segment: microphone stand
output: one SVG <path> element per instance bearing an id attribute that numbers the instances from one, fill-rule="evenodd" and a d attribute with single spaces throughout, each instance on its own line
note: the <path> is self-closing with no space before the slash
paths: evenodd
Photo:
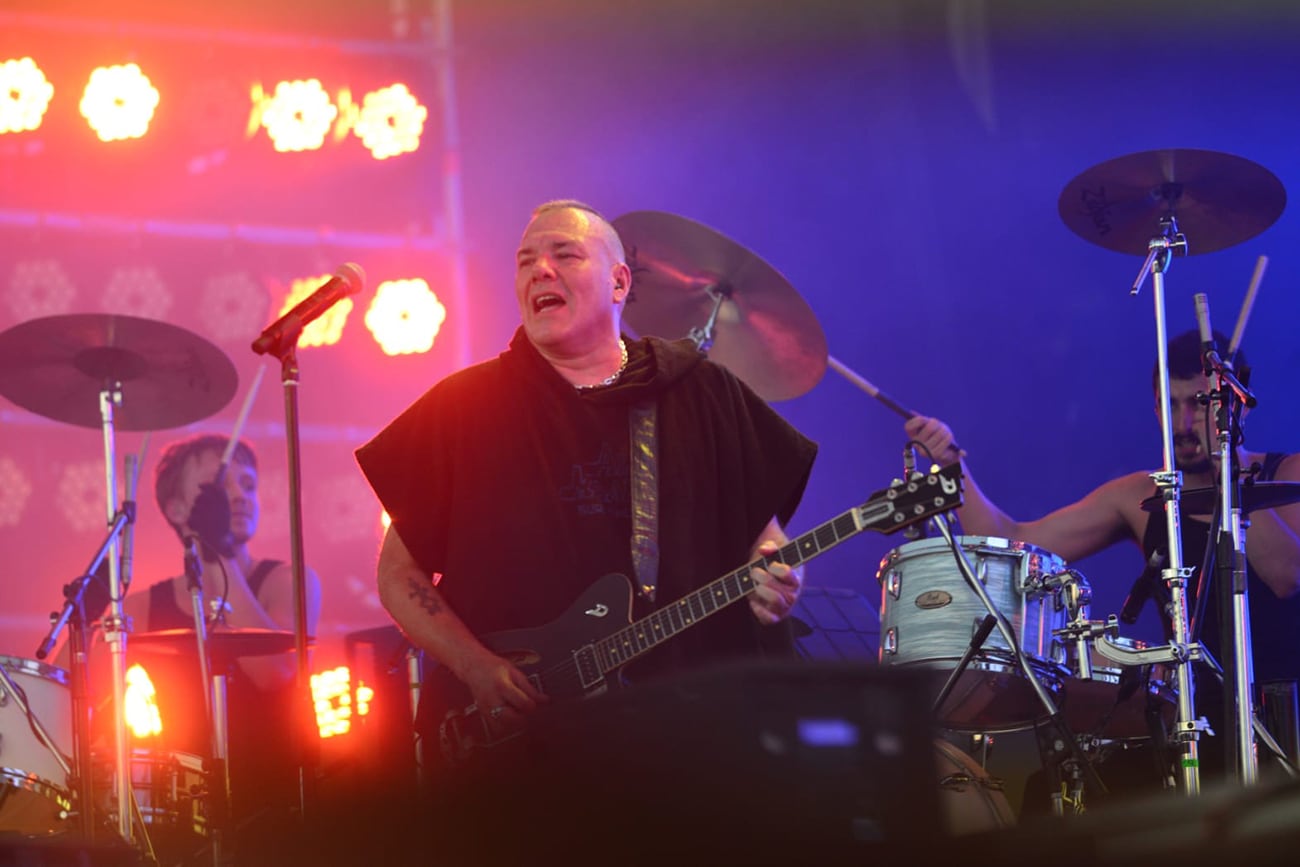
<path id="1" fill-rule="evenodd" d="M 1245 407 L 1253 407 L 1258 401 L 1211 347 L 1203 353 L 1207 371 L 1217 377 L 1217 385 L 1210 395 L 1216 422 L 1216 437 L 1219 453 L 1219 515 L 1227 517 L 1227 527 L 1217 526 L 1215 571 L 1221 600 L 1220 621 L 1230 624 L 1231 652 L 1223 654 L 1230 660 L 1231 687 L 1226 690 L 1225 707 L 1232 711 L 1228 716 L 1232 728 L 1236 771 L 1241 783 L 1248 785 L 1257 782 L 1258 766 L 1253 735 L 1253 661 L 1250 635 L 1245 544 L 1245 526 L 1242 519 L 1239 463 L 1236 448 L 1240 430 L 1238 424 L 1241 407 L 1234 407 L 1234 397 Z"/>
<path id="2" fill-rule="evenodd" d="M 199 667 L 208 729 L 207 733 L 213 761 L 209 771 L 210 782 L 207 789 L 209 796 L 212 858 L 214 867 L 224 865 L 224 837 L 230 810 L 230 781 L 229 777 L 225 674 L 214 675 L 207 631 L 207 621 L 202 583 L 202 563 L 198 548 L 198 540 L 193 534 L 184 538 L 185 551 L 184 562 L 187 585 L 190 593 Z"/>
<path id="3" fill-rule="evenodd" d="M 311 708 L 310 675 L 306 633 L 307 621 L 306 584 L 301 506 L 300 438 L 297 398 L 300 372 L 296 351 L 303 324 L 299 324 L 292 331 L 288 332 L 269 350 L 281 363 L 282 384 L 284 388 L 289 495 L 291 556 L 294 598 L 295 651 L 297 663 L 295 689 L 300 710 L 294 728 L 298 741 L 299 772 L 298 777 L 299 819 L 308 817 L 310 803 L 314 800 L 315 776 L 318 763 L 318 744 L 308 735 L 315 723 L 308 712 Z"/>

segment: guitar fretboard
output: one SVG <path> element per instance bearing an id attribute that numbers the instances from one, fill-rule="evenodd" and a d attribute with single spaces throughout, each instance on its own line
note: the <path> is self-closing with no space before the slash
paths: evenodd
<path id="1" fill-rule="evenodd" d="M 605 674 L 623 665 L 704 618 L 745 597 L 757 587 L 751 572 L 770 563 L 782 563 L 795 568 L 865 529 L 868 522 L 859 523 L 860 508 L 855 508 L 795 538 L 768 557 L 755 561 L 712 582 L 596 643 L 594 647 L 597 663 Z M 892 504 L 883 504 L 877 508 L 883 513 L 870 523 L 893 511 Z"/>

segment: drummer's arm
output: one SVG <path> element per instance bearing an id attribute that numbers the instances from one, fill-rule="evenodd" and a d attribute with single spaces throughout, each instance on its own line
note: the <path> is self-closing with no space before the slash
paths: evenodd
<path id="1" fill-rule="evenodd" d="M 1246 533 L 1246 549 L 1249 562 L 1264 583 L 1280 598 L 1286 598 L 1300 592 L 1300 503 L 1272 509 L 1255 511 L 1249 514 L 1249 527 Z M 1276 481 L 1300 482 L 1300 455 L 1293 455 L 1285 460 L 1274 477 Z"/>
<path id="2" fill-rule="evenodd" d="M 905 422 L 905 432 L 926 447 L 937 462 L 944 463 L 960 459 L 963 471 L 963 505 L 958 511 L 964 533 L 993 536 L 1029 543 L 1053 552 L 1068 561 L 1081 559 L 1134 534 L 1125 512 L 1126 503 L 1131 500 L 1135 509 L 1144 489 L 1150 487 L 1149 477 L 1142 473 L 1131 474 L 1104 484 L 1081 499 L 1033 521 L 1016 520 L 1005 513 L 985 494 L 971 472 L 966 457 L 957 449 L 950 429 L 939 419 L 918 416 Z"/>
<path id="3" fill-rule="evenodd" d="M 291 631 L 295 628 L 295 595 L 292 566 L 288 563 L 279 563 L 269 573 L 254 597 L 236 561 L 226 560 L 222 563 L 228 571 L 230 587 L 226 601 L 229 607 L 225 614 L 225 627 L 232 629 L 261 629 Z M 239 661 L 240 668 L 259 689 L 267 690 L 284 686 L 293 681 L 296 675 L 296 660 L 292 655 L 279 654 L 244 658 Z M 306 633 L 310 637 L 315 635 L 321 604 L 320 580 L 312 569 L 305 568 Z M 214 577 L 205 582 L 205 599 L 219 599 L 217 591 L 224 588 L 223 577 Z"/>

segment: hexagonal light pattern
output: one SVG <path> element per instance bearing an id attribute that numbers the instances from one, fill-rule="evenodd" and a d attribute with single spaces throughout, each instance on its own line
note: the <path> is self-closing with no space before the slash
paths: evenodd
<path id="1" fill-rule="evenodd" d="M 110 278 L 102 299 L 104 310 L 108 312 L 153 319 L 164 319 L 172 307 L 173 299 L 155 268 L 148 266 L 130 266 L 117 269 Z"/>
<path id="2" fill-rule="evenodd" d="M 317 488 L 312 499 L 319 512 L 313 521 L 337 541 L 348 541 L 373 538 L 373 514 L 375 499 L 369 487 L 359 474 L 348 474 L 329 479 Z"/>
<path id="3" fill-rule="evenodd" d="M 0 461 L 0 526 L 16 526 L 21 519 L 32 490 L 31 481 L 15 461 L 8 457 L 2 457 Z"/>
<path id="4" fill-rule="evenodd" d="M 58 484 L 57 505 L 59 510 L 74 530 L 81 532 L 106 528 L 108 524 L 105 497 L 105 470 L 102 462 L 86 461 L 67 465 L 63 470 Z"/>
<path id="5" fill-rule="evenodd" d="M 420 104 L 403 83 L 397 83 L 386 88 L 366 94 L 354 130 L 375 158 L 380 160 L 418 149 L 423 127 L 428 115 L 428 109 Z"/>
<path id="6" fill-rule="evenodd" d="M 207 281 L 199 306 L 199 314 L 208 332 L 219 341 L 236 341 L 251 340 L 268 323 L 269 296 L 264 286 L 247 273 L 242 271 L 218 275 Z"/>
<path id="7" fill-rule="evenodd" d="M 15 266 L 4 299 L 18 321 L 68 313 L 76 294 L 76 290 L 61 264 L 51 258 L 19 262 Z"/>
<path id="8" fill-rule="evenodd" d="M 54 91 L 53 86 L 30 56 L 19 59 L 11 59 L 0 64 L 0 134 L 35 130 L 40 126 Z"/>
<path id="9" fill-rule="evenodd" d="M 392 355 L 429 352 L 446 316 L 446 309 L 422 278 L 384 282 L 378 288 L 365 316 L 365 324 L 386 354 Z"/>
<path id="10" fill-rule="evenodd" d="M 142 137 L 146 132 L 160 100 L 159 92 L 135 62 L 123 65 L 97 68 L 93 71 L 85 89 L 80 104 L 80 111 L 101 140 L 112 141 Z"/>
<path id="11" fill-rule="evenodd" d="M 276 151 L 284 152 L 319 149 L 339 112 L 318 79 L 279 82 L 273 94 L 262 106 L 260 125 L 267 130 Z"/>

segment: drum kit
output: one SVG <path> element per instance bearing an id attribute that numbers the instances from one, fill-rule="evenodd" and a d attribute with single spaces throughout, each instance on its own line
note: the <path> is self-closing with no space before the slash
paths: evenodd
<path id="1" fill-rule="evenodd" d="M 1258 268 L 1229 353 L 1207 346 L 1206 369 L 1217 386 L 1208 397 L 1218 410 L 1221 477 L 1215 487 L 1183 491 L 1172 455 L 1164 280 L 1172 255 L 1217 251 L 1254 237 L 1274 223 L 1285 208 L 1285 190 L 1272 172 L 1238 156 L 1202 150 L 1170 149 L 1131 154 L 1096 165 L 1069 181 L 1059 196 L 1060 219 L 1075 234 L 1108 249 L 1146 258 L 1129 293 L 1137 295 L 1149 274 L 1154 282 L 1158 371 L 1164 453 L 1164 470 L 1152 476 L 1160 493 L 1142 506 L 1166 512 L 1172 562 L 1160 574 L 1172 599 L 1173 639 L 1161 648 L 1119 636 L 1117 619 L 1089 620 L 1091 589 L 1086 579 L 1053 553 L 1016 540 L 952 534 L 949 516 L 931 519 L 943 538 L 918 538 L 890 552 L 880 563 L 881 664 L 922 667 L 948 676 L 934 707 L 940 726 L 959 732 L 986 733 L 1051 728 L 1060 747 L 1050 770 L 1069 776 L 1077 809 L 1086 779 L 1106 792 L 1092 765 L 1105 748 L 1157 737 L 1177 753 L 1178 784 L 1189 795 L 1199 791 L 1197 747 L 1206 725 L 1195 713 L 1191 661 L 1209 658 L 1188 627 L 1186 589 L 1192 570 L 1182 567 L 1178 543 L 1179 503 L 1199 514 L 1216 513 L 1216 525 L 1233 528 L 1233 549 L 1218 556 L 1220 570 L 1243 551 L 1242 514 L 1300 501 L 1300 484 L 1278 482 L 1241 486 L 1232 431 L 1221 424 L 1237 417 L 1233 403 L 1255 402 L 1230 365 L 1262 270 Z M 813 388 L 828 367 L 905 419 L 917 414 L 829 354 L 817 317 L 787 280 L 759 257 L 707 226 L 671 214 L 639 210 L 613 220 L 627 251 L 634 287 L 623 320 L 635 333 L 688 338 L 770 401 L 796 397 Z M 1253 734 L 1285 762 L 1287 757 L 1255 717 L 1251 703 L 1251 666 L 1243 582 L 1218 582 L 1234 584 L 1237 757 L 1241 781 L 1252 782 L 1256 773 Z M 1198 325 L 1208 335 L 1208 310 L 1198 296 Z M 1053 810 L 1062 813 L 1061 799 L 1054 795 Z M 904 476 L 915 471 L 905 458 Z"/>
<path id="2" fill-rule="evenodd" d="M 294 650 L 295 632 L 209 629 L 200 578 L 192 573 L 190 588 L 195 607 L 195 628 L 132 633 L 121 606 L 130 585 L 138 455 L 127 456 L 121 488 L 116 471 L 116 430 L 151 431 L 187 425 L 220 411 L 236 393 L 237 375 L 229 357 L 205 339 L 172 324 L 124 315 L 74 314 L 30 320 L 0 333 L 0 393 L 27 410 L 54 421 L 103 430 L 108 533 L 83 574 L 65 586 L 62 608 L 32 659 L 0 656 L 0 832 L 45 837 L 79 832 L 85 842 L 119 842 L 138 847 L 163 863 L 177 863 L 210 846 L 218 864 L 229 796 L 225 729 L 225 678 L 236 660 Z M 127 635 L 133 648 L 156 654 L 191 654 L 200 660 L 211 749 L 205 756 L 133 746 L 125 722 Z M 112 694 L 108 703 L 91 701 L 89 663 L 96 574 L 108 574 L 107 608 L 98 624 L 112 659 Z M 66 627 L 70 666 L 66 669 L 44 663 Z M 95 718 L 105 708 L 112 724 Z"/>

